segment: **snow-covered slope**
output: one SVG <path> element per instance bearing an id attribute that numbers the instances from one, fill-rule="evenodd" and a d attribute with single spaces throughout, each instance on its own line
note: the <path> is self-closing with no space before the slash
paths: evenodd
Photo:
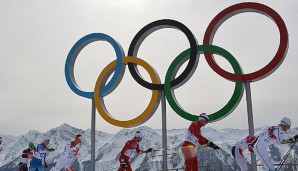
<path id="1" fill-rule="evenodd" d="M 132 138 L 137 130 L 141 131 L 145 136 L 140 144 L 140 148 L 144 150 L 148 148 L 152 147 L 156 150 L 150 154 L 134 155 L 131 159 L 132 167 L 135 169 L 148 170 L 161 170 L 162 166 L 162 143 L 161 130 L 153 129 L 149 127 L 141 126 L 141 127 L 130 129 L 123 129 L 114 135 L 99 131 L 96 131 L 96 170 L 101 171 L 110 170 L 119 166 L 118 158 L 120 152 L 126 141 Z M 50 147 L 56 149 L 55 151 L 48 154 L 47 161 L 49 165 L 49 170 L 54 166 L 63 150 L 64 146 L 66 142 L 72 140 L 74 136 L 78 133 L 82 135 L 82 146 L 75 164 L 76 169 L 89 171 L 90 170 L 91 129 L 83 130 L 72 127 L 66 124 L 64 124 L 59 127 L 52 129 L 45 134 L 51 138 Z M 207 137 L 221 147 L 221 150 L 215 151 L 206 147 L 201 147 L 198 151 L 200 154 L 199 164 L 203 166 L 208 164 L 213 165 L 219 165 L 222 163 L 226 165 L 233 164 L 234 161 L 230 154 L 230 149 L 237 140 L 248 134 L 248 130 L 228 129 L 217 130 L 212 128 L 204 128 L 202 134 Z M 37 131 L 29 131 L 27 134 L 16 137 L 8 135 L 0 135 L 3 139 L 3 143 L 2 146 L 3 150 L 0 154 L 0 171 L 8 171 L 15 170 L 17 164 L 20 160 L 20 156 L 23 150 L 27 148 L 30 141 L 36 144 L 41 143 L 44 134 Z M 184 139 L 186 129 L 174 129 L 172 130 L 168 130 L 168 154 L 168 168 L 181 168 L 184 164 L 183 157 L 181 154 L 180 145 Z M 275 162 L 279 162 L 289 148 L 289 145 L 281 145 L 283 146 L 271 147 L 270 149 L 270 153 Z M 294 127 L 287 135 L 292 136 L 298 133 L 298 129 Z M 295 148 L 293 152 L 294 153 L 298 154 L 298 149 Z M 249 159 L 249 153 L 245 152 L 245 156 Z M 228 166 L 225 170 L 232 170 Z M 256 132 L 259 132 L 263 129 L 257 129 Z"/>

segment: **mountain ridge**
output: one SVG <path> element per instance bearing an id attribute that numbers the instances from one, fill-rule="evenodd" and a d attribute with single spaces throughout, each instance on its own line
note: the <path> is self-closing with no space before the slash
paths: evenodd
<path id="1" fill-rule="evenodd" d="M 47 162 L 49 165 L 49 169 L 55 166 L 60 154 L 63 152 L 64 146 L 68 141 L 71 141 L 76 134 L 82 134 L 82 145 L 78 156 L 74 165 L 77 170 L 90 170 L 91 129 L 84 130 L 70 126 L 69 124 L 64 123 L 58 127 L 50 129 L 48 132 L 42 133 L 35 130 L 31 130 L 26 134 L 18 136 L 4 135 L 0 134 L 3 139 L 3 143 L 2 146 L 3 150 L 0 154 L 0 170 L 2 171 L 15 170 L 23 150 L 28 148 L 28 144 L 31 140 L 36 145 L 42 142 L 42 137 L 45 135 L 51 138 L 49 146 L 56 149 L 54 152 L 48 154 L 47 158 Z M 160 129 L 155 129 L 145 126 L 141 126 L 135 128 L 123 129 L 115 134 L 112 134 L 96 130 L 96 168 L 99 170 L 106 170 L 112 168 L 117 168 L 119 164 L 118 160 L 119 154 L 126 141 L 132 138 L 137 130 L 141 131 L 145 136 L 140 145 L 141 149 L 153 148 L 157 151 L 151 154 L 135 155 L 131 158 L 132 168 L 142 168 L 142 170 L 160 170 L 162 166 L 162 158 L 161 153 L 162 145 L 161 141 L 162 137 Z M 247 135 L 249 130 L 241 129 L 226 128 L 218 130 L 210 127 L 202 128 L 202 134 L 206 137 L 220 146 L 222 150 L 218 152 L 206 147 L 201 147 L 198 152 L 203 157 L 199 160 L 200 165 L 213 164 L 221 163 L 227 165 L 233 164 L 233 159 L 230 154 L 230 150 L 237 140 Z M 176 129 L 168 130 L 168 153 L 170 153 L 168 160 L 168 164 L 169 168 L 179 168 L 183 167 L 184 163 L 183 157 L 179 151 L 179 146 L 184 140 L 186 128 L 184 129 Z M 281 159 L 288 149 L 288 145 L 275 147 L 270 148 L 270 153 L 273 159 L 277 160 Z M 288 137 L 298 133 L 298 128 L 294 128 L 286 134 Z M 254 132 L 258 132 L 264 128 L 257 128 Z M 245 156 L 249 159 L 249 153 L 245 153 Z M 294 153 L 297 154 L 298 150 L 294 148 Z"/>

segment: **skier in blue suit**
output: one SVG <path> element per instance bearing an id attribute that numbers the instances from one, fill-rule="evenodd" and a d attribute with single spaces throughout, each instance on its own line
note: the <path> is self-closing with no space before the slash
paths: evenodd
<path id="1" fill-rule="evenodd" d="M 45 137 L 42 143 L 37 145 L 36 150 L 34 152 L 33 157 L 30 163 L 30 167 L 29 171 L 35 171 L 37 168 L 40 171 L 44 171 L 44 168 L 47 168 L 48 166 L 46 162 L 46 156 L 47 152 L 55 151 L 53 150 L 55 149 L 50 149 L 49 150 L 48 145 L 50 141 L 51 140 L 47 137 Z M 42 161 L 43 163 L 44 161 L 44 167 L 43 165 Z"/>

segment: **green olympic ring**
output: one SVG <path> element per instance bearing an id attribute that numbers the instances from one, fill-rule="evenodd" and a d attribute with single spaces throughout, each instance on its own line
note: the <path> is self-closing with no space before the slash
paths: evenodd
<path id="1" fill-rule="evenodd" d="M 198 115 L 194 115 L 187 112 L 181 108 L 176 99 L 174 93 L 174 89 L 178 87 L 171 87 L 171 82 L 175 77 L 179 68 L 188 58 L 190 53 L 190 48 L 181 53 L 174 59 L 169 68 L 166 74 L 165 78 L 164 89 L 167 100 L 172 109 L 179 115 L 183 118 L 192 121 L 198 120 Z M 244 88 L 242 82 L 236 80 L 234 91 L 231 98 L 226 105 L 215 113 L 209 115 L 209 121 L 212 122 L 222 119 L 231 113 L 238 105 L 243 95 Z M 229 52 L 224 49 L 217 46 L 211 45 L 198 45 L 197 48 L 198 53 L 202 53 L 203 51 L 207 52 L 215 53 L 225 58 L 231 64 L 235 74 L 243 74 L 241 67 L 237 61 Z"/>

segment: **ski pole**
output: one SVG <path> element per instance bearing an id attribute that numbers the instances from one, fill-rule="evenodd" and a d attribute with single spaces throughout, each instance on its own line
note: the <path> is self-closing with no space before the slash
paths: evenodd
<path id="1" fill-rule="evenodd" d="M 283 164 L 286 160 L 293 148 L 296 142 L 290 147 L 290 148 L 284 157 L 281 161 L 277 168 L 279 170 Z"/>
<path id="2" fill-rule="evenodd" d="M 120 167 L 116 167 L 114 168 L 113 168 L 105 170 L 103 171 L 112 171 L 119 168 Z"/>
<path id="3" fill-rule="evenodd" d="M 283 164 L 287 158 L 294 147 L 296 143 L 296 141 L 295 141 L 286 154 L 279 164 L 275 170 L 278 171 L 280 170 Z"/>
<path id="4" fill-rule="evenodd" d="M 169 150 L 173 150 L 177 148 L 171 148 L 169 149 L 154 149 L 151 151 L 158 151 Z"/>
<path id="5" fill-rule="evenodd" d="M 175 152 L 169 153 L 166 155 L 176 154 L 174 153 L 179 153 L 178 149 L 179 151 L 179 147 L 175 148 L 165 149 L 153 149 L 152 151 L 156 152 L 160 151 L 169 150 L 173 150 L 174 151 L 175 149 Z M 153 155 L 150 157 L 154 158 L 153 157 L 161 156 L 163 155 L 155 155 L 153 156 Z"/>
<path id="6" fill-rule="evenodd" d="M 251 163 L 248 169 L 249 171 L 252 167 L 253 163 Z M 260 159 L 258 159 L 255 164 L 257 164 Z M 247 160 L 247 159 L 246 158 L 246 160 Z"/>

